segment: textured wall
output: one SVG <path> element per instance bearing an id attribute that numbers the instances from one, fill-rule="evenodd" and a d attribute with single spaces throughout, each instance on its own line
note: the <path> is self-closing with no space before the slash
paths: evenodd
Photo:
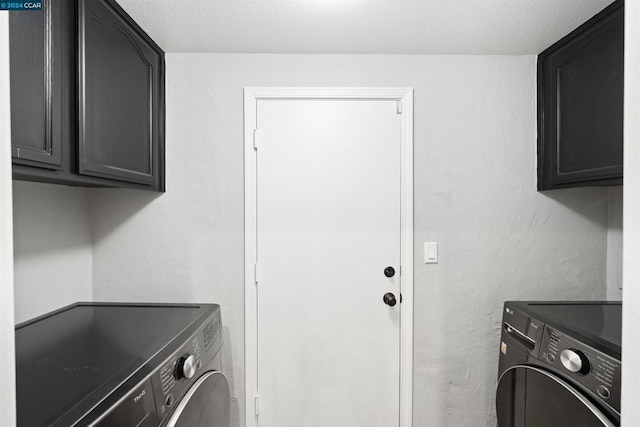
<path id="1" fill-rule="evenodd" d="M 8 13 L 0 13 L 0 385 L 0 425 L 9 427 L 15 425 L 16 414 L 15 407 L 15 366 L 14 323 L 13 254 L 11 161 L 10 138 L 9 65 L 9 45 L 8 41 L 9 29 L 9 18 Z"/>
<path id="2" fill-rule="evenodd" d="M 90 301 L 92 297 L 92 242 L 89 189 L 37 183 L 14 181 L 13 191 L 15 293 L 15 316 L 16 324 L 77 301 Z"/>
<path id="3" fill-rule="evenodd" d="M 210 301 L 222 303 L 226 346 L 225 369 L 232 377 L 234 426 L 241 425 L 243 406 L 243 119 L 242 88 L 248 86 L 404 86 L 415 87 L 415 363 L 414 426 L 488 427 L 494 424 L 493 406 L 501 309 L 504 299 L 600 299 L 606 296 L 607 189 L 575 189 L 536 193 L 535 57 L 526 56 L 375 56 L 174 54 L 167 57 L 167 193 L 157 196 L 133 190 L 94 190 L 94 297 L 99 300 Z M 423 265 L 422 242 L 439 241 L 439 264 Z"/>
<path id="4" fill-rule="evenodd" d="M 622 278 L 623 272 L 622 268 L 623 246 L 623 236 L 622 232 L 623 222 L 623 186 L 608 187 L 607 203 L 608 207 L 607 258 L 607 300 L 622 300 Z"/>

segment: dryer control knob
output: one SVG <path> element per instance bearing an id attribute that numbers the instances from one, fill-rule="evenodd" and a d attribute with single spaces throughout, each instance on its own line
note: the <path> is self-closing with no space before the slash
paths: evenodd
<path id="1" fill-rule="evenodd" d="M 562 351 L 560 356 L 563 366 L 568 370 L 575 373 L 587 374 L 590 370 L 590 363 L 588 359 L 585 354 L 578 350 L 574 349 L 566 349 Z"/>
<path id="2" fill-rule="evenodd" d="M 183 378 L 190 379 L 195 375 L 197 367 L 196 366 L 196 358 L 192 355 L 186 354 L 180 357 L 176 363 L 174 375 L 178 380 Z"/>

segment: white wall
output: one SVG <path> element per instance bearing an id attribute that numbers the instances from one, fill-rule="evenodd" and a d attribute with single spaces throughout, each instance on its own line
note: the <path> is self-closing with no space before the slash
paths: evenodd
<path id="1" fill-rule="evenodd" d="M 624 245 L 623 268 L 623 352 L 622 357 L 625 362 L 622 382 L 622 427 L 635 427 L 640 425 L 640 362 L 640 280 L 640 120 L 640 81 L 638 77 L 640 73 L 640 1 L 626 1 L 625 6 L 625 82 L 624 125 L 624 166 L 625 170 L 624 187 L 624 230 L 623 237 Z"/>
<path id="2" fill-rule="evenodd" d="M 606 294 L 607 189 L 573 189 L 540 193 L 536 192 L 535 58 L 530 56 L 411 56 L 172 54 L 167 56 L 167 193 L 156 198 L 137 191 L 94 190 L 95 223 L 93 276 L 95 300 L 209 301 L 222 303 L 225 327 L 226 370 L 232 377 L 234 427 L 242 424 L 243 368 L 243 86 L 406 86 L 415 88 L 415 371 L 414 426 L 493 426 L 493 408 L 502 302 L 506 299 L 604 299 Z M 439 265 L 423 265 L 422 242 L 440 241 Z"/>
<path id="3" fill-rule="evenodd" d="M 89 189 L 59 185 L 14 181 L 13 188 L 14 246 L 15 288 L 15 316 L 16 324 L 77 301 L 92 301 L 92 239 Z"/>
<path id="4" fill-rule="evenodd" d="M 0 425 L 10 427 L 15 425 L 16 416 L 15 405 L 15 355 L 14 335 L 13 244 L 11 166 L 10 137 L 9 59 L 9 40 L 8 13 L 0 13 Z"/>
<path id="5" fill-rule="evenodd" d="M 608 209 L 607 232 L 607 300 L 622 300 L 622 281 L 623 235 L 622 231 L 623 221 L 623 186 L 608 187 L 607 200 Z"/>

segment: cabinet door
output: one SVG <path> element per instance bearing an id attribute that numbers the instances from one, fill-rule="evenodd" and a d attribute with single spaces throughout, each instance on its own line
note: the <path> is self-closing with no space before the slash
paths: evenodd
<path id="1" fill-rule="evenodd" d="M 82 174 L 160 187 L 162 161 L 159 157 L 163 112 L 163 97 L 161 81 L 164 77 L 164 58 L 162 52 L 115 3 L 107 0 L 80 0 L 79 5 L 79 159 L 78 170 Z"/>
<path id="2" fill-rule="evenodd" d="M 622 150 L 624 71 L 624 4 L 619 0 L 562 40 L 541 54 L 538 59 L 539 115 L 538 189 L 591 185 L 621 185 L 623 166 Z"/>
<path id="3" fill-rule="evenodd" d="M 10 31 L 10 74 L 12 143 L 13 163 L 52 169 L 62 169 L 62 136 L 61 132 L 62 118 L 62 59 L 63 47 L 61 41 L 63 2 L 44 0 L 40 11 L 9 11 Z"/>

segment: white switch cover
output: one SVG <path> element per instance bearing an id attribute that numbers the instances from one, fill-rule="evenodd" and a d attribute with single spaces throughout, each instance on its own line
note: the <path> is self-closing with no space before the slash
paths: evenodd
<path id="1" fill-rule="evenodd" d="M 424 246 L 425 256 L 425 263 L 437 263 L 438 261 L 438 243 L 436 242 L 425 242 Z"/>

